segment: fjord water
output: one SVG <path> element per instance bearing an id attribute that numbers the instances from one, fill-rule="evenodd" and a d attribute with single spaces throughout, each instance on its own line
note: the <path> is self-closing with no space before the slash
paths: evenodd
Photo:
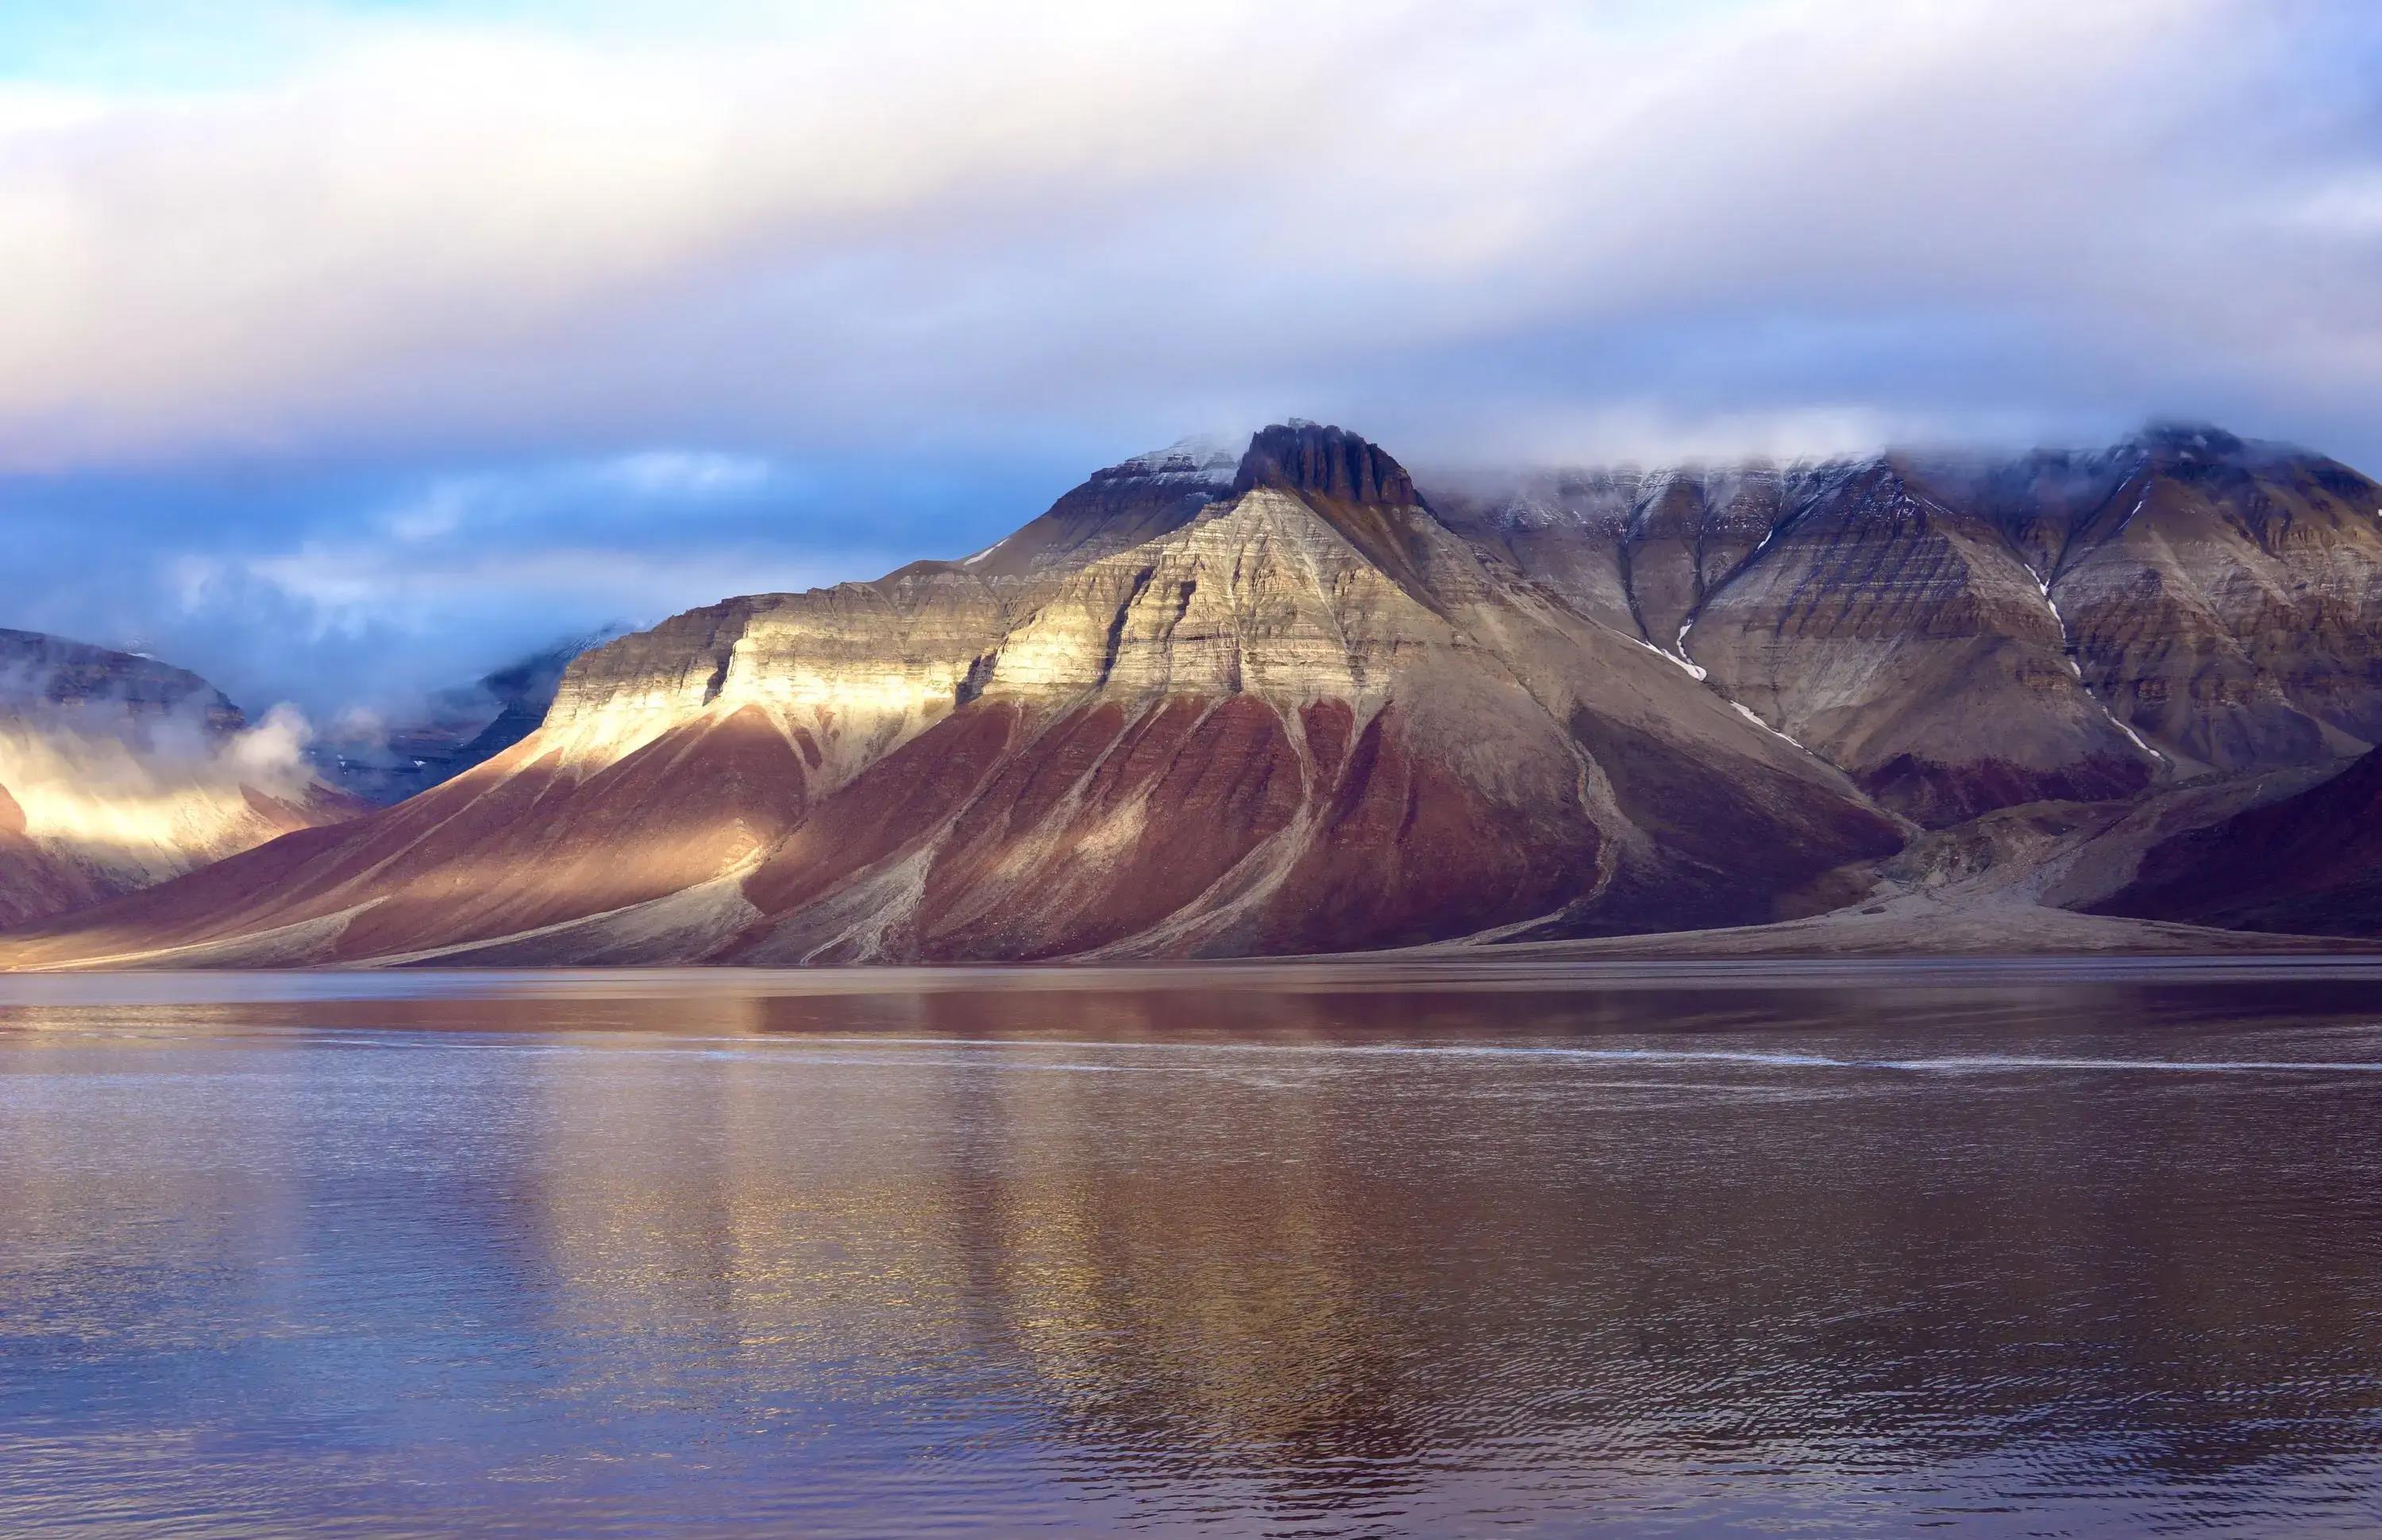
<path id="1" fill-rule="evenodd" d="M 2095 964 L 1961 969 L 1308 970 L 783 974 L 145 976 L 0 979 L 0 1532 L 11 1534 L 1208 1533 L 1292 1535 L 1816 1533 L 2116 1535 L 2382 1532 L 2382 975 Z"/>

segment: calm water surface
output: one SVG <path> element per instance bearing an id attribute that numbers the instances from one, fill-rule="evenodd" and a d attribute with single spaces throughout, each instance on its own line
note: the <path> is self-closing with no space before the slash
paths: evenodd
<path id="1" fill-rule="evenodd" d="M 1202 974 L 0 979 L 0 1534 L 146 1535 L 1198 1532 L 1243 1534 L 2382 1534 L 2382 978 L 2040 969 L 1513 975 L 1473 986 L 1430 975 L 1272 969 Z"/>

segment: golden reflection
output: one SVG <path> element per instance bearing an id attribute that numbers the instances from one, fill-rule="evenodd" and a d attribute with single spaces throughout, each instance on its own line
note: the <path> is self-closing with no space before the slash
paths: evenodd
<path id="1" fill-rule="evenodd" d="M 1086 992 L 1066 996 L 913 993 L 818 999 L 715 998 L 649 1075 L 600 1053 L 547 1061 L 540 1210 L 564 1331 L 634 1342 L 705 1326 L 716 1365 L 827 1399 L 969 1362 L 1027 1376 L 1006 1391 L 1085 1447 L 1237 1451 L 1269 1470 L 1347 1455 L 1395 1459 L 1430 1447 L 1444 1424 L 1593 1423 L 1718 1451 L 1754 1436 L 1792 1441 L 1830 1397 L 1925 1396 L 1933 1365 L 2000 1353 L 2014 1316 L 1911 1310 L 1946 1277 L 1999 1277 L 2013 1310 L 2051 1312 L 2094 1271 L 2192 1279 L 2169 1303 L 2234 1349 L 2182 1372 L 2211 1388 L 2270 1372 L 2235 1324 L 2278 1311 L 2272 1276 L 2223 1268 L 2241 1233 L 2119 1223 L 2107 1189 L 2036 1191 L 2053 1162 L 2134 1145 L 2089 1098 L 1935 1095 L 1922 1106 L 1823 1084 L 1782 1102 L 1760 1080 L 1727 1094 L 1725 1072 L 1611 1083 L 1578 1069 L 1452 1070 L 1435 1060 L 1282 1051 L 1364 1041 L 1380 1004 L 1357 996 L 1271 996 L 1241 1003 L 1264 1052 L 1173 1053 L 1241 1007 L 1196 992 Z M 2284 1308 L 2317 1330 L 2358 1334 L 2339 1310 L 2354 1290 L 2317 1290 Z M 1970 1409 L 2021 1413 L 2029 1387 L 1970 1387 Z M 2170 1172 L 2134 1163 L 2104 1173 L 2121 1191 L 2157 1187 Z M 1505 1006 L 1517 1024 L 1573 1014 L 1542 999 Z M 1429 996 L 1401 1000 L 1400 1020 L 1430 1021 Z M 1089 1044 L 1048 1035 L 1062 1020 Z"/>

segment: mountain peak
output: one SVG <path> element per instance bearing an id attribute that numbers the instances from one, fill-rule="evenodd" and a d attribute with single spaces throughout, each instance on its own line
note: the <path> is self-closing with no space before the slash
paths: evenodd
<path id="1" fill-rule="evenodd" d="M 1393 506 L 1418 506 L 1421 500 L 1407 471 L 1384 451 L 1363 437 L 1342 429 L 1295 419 L 1263 429 L 1254 435 L 1241 460 L 1233 489 L 1235 495 L 1259 486 L 1272 486 L 1350 503 Z"/>
<path id="2" fill-rule="evenodd" d="M 1094 482 L 1136 480 L 1225 486 L 1232 482 L 1239 458 L 1233 441 L 1219 434 L 1199 434 L 1182 439 L 1161 449 L 1147 451 L 1093 473 Z"/>
<path id="3" fill-rule="evenodd" d="M 2135 446 L 2155 452 L 2162 450 L 2184 457 L 2228 458 L 2240 454 L 2246 446 L 2242 439 L 2211 423 L 2193 420 L 2164 419 L 2148 422 L 2132 436 L 2130 442 Z"/>
<path id="4" fill-rule="evenodd" d="M 247 726 L 243 715 L 215 686 L 193 673 L 141 654 L 117 650 L 40 632 L 0 629 L 0 712 L 51 715 L 89 711 L 103 718 L 146 722 L 181 715 L 211 734 L 228 734 Z"/>

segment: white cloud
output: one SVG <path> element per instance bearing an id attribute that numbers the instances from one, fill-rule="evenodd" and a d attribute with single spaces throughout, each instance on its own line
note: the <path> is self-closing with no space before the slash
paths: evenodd
<path id="1" fill-rule="evenodd" d="M 223 750 L 225 763 L 240 782 L 282 793 L 304 786 L 314 777 L 303 752 L 315 735 L 309 719 L 295 706 L 287 703 L 273 705 L 262 720 L 233 735 Z"/>
<path id="2" fill-rule="evenodd" d="M 2382 165 L 2323 179 L 2286 212 L 2318 233 L 2372 237 L 2382 236 Z"/>
<path id="3" fill-rule="evenodd" d="M 2028 446 L 2043 442 L 2043 423 L 1971 412 L 1955 419 L 1921 411 L 1889 409 L 1860 404 L 1827 404 L 1763 410 L 1685 414 L 1657 402 L 1617 402 L 1576 411 L 1517 409 L 1446 469 L 1468 471 L 1527 464 L 1684 464 L 1754 457 L 1781 461 L 1870 452 L 1881 445 Z"/>
<path id="4" fill-rule="evenodd" d="M 765 457 L 679 449 L 654 449 L 598 458 L 553 462 L 523 469 L 436 476 L 380 511 L 371 522 L 400 545 L 424 545 L 522 519 L 580 518 L 628 505 L 642 513 L 714 507 L 724 499 L 751 496 L 790 480 L 780 467 Z"/>
<path id="5" fill-rule="evenodd" d="M 488 483 L 478 479 L 441 478 L 417 495 L 385 513 L 381 521 L 390 535 L 401 543 L 415 544 L 435 540 L 457 532 L 486 493 Z"/>
<path id="6" fill-rule="evenodd" d="M 707 499 L 721 495 L 751 492 L 768 484 L 776 471 L 769 459 L 755 456 L 675 450 L 649 450 L 611 458 L 595 470 L 597 478 L 645 497 Z"/>
<path id="7" fill-rule="evenodd" d="M 293 551 L 242 560 L 236 568 L 239 580 L 265 586 L 310 614 L 315 634 L 350 633 L 392 623 L 426 630 L 498 604 L 543 608 L 566 599 L 583 614 L 633 615 L 646 619 L 740 593 L 794 591 L 851 577 L 852 570 L 827 568 L 776 555 L 712 548 L 680 553 L 580 547 L 559 544 L 531 552 L 452 550 L 399 565 L 376 543 L 309 541 Z M 871 573 L 892 559 L 863 555 L 850 565 Z M 215 593 L 227 602 L 241 584 L 225 584 Z"/>
<path id="8" fill-rule="evenodd" d="M 2318 421 L 2345 392 L 2376 387 L 2382 294 L 2371 282 L 2372 79 L 2354 6 L 2191 0 L 1847 0 L 1674 8 L 1523 0 L 973 6 L 912 0 L 778 20 L 778 6 L 627 8 L 627 31 L 353 19 L 307 29 L 269 79 L 201 92 L 0 90 L 0 464 L 94 463 L 202 451 L 715 440 L 789 449 L 1083 429 L 1137 440 L 1227 416 L 1368 411 L 1366 425 L 1463 436 L 1524 372 L 1538 412 L 1627 410 L 1656 388 L 1598 351 L 1608 331 L 1676 326 L 1713 383 L 1656 405 L 1691 437 L 1729 420 L 1848 410 L 1950 419 L 2021 405 L 2129 411 L 2237 399 Z M 1923 324 L 1885 371 L 1814 350 L 1749 373 L 1745 350 L 1771 319 L 2001 318 L 2011 337 L 2000 375 L 1946 354 L 1930 378 Z M 2322 177 L 2306 219 L 2277 218 L 2278 189 Z M 743 474 L 636 455 L 624 475 Z"/>

